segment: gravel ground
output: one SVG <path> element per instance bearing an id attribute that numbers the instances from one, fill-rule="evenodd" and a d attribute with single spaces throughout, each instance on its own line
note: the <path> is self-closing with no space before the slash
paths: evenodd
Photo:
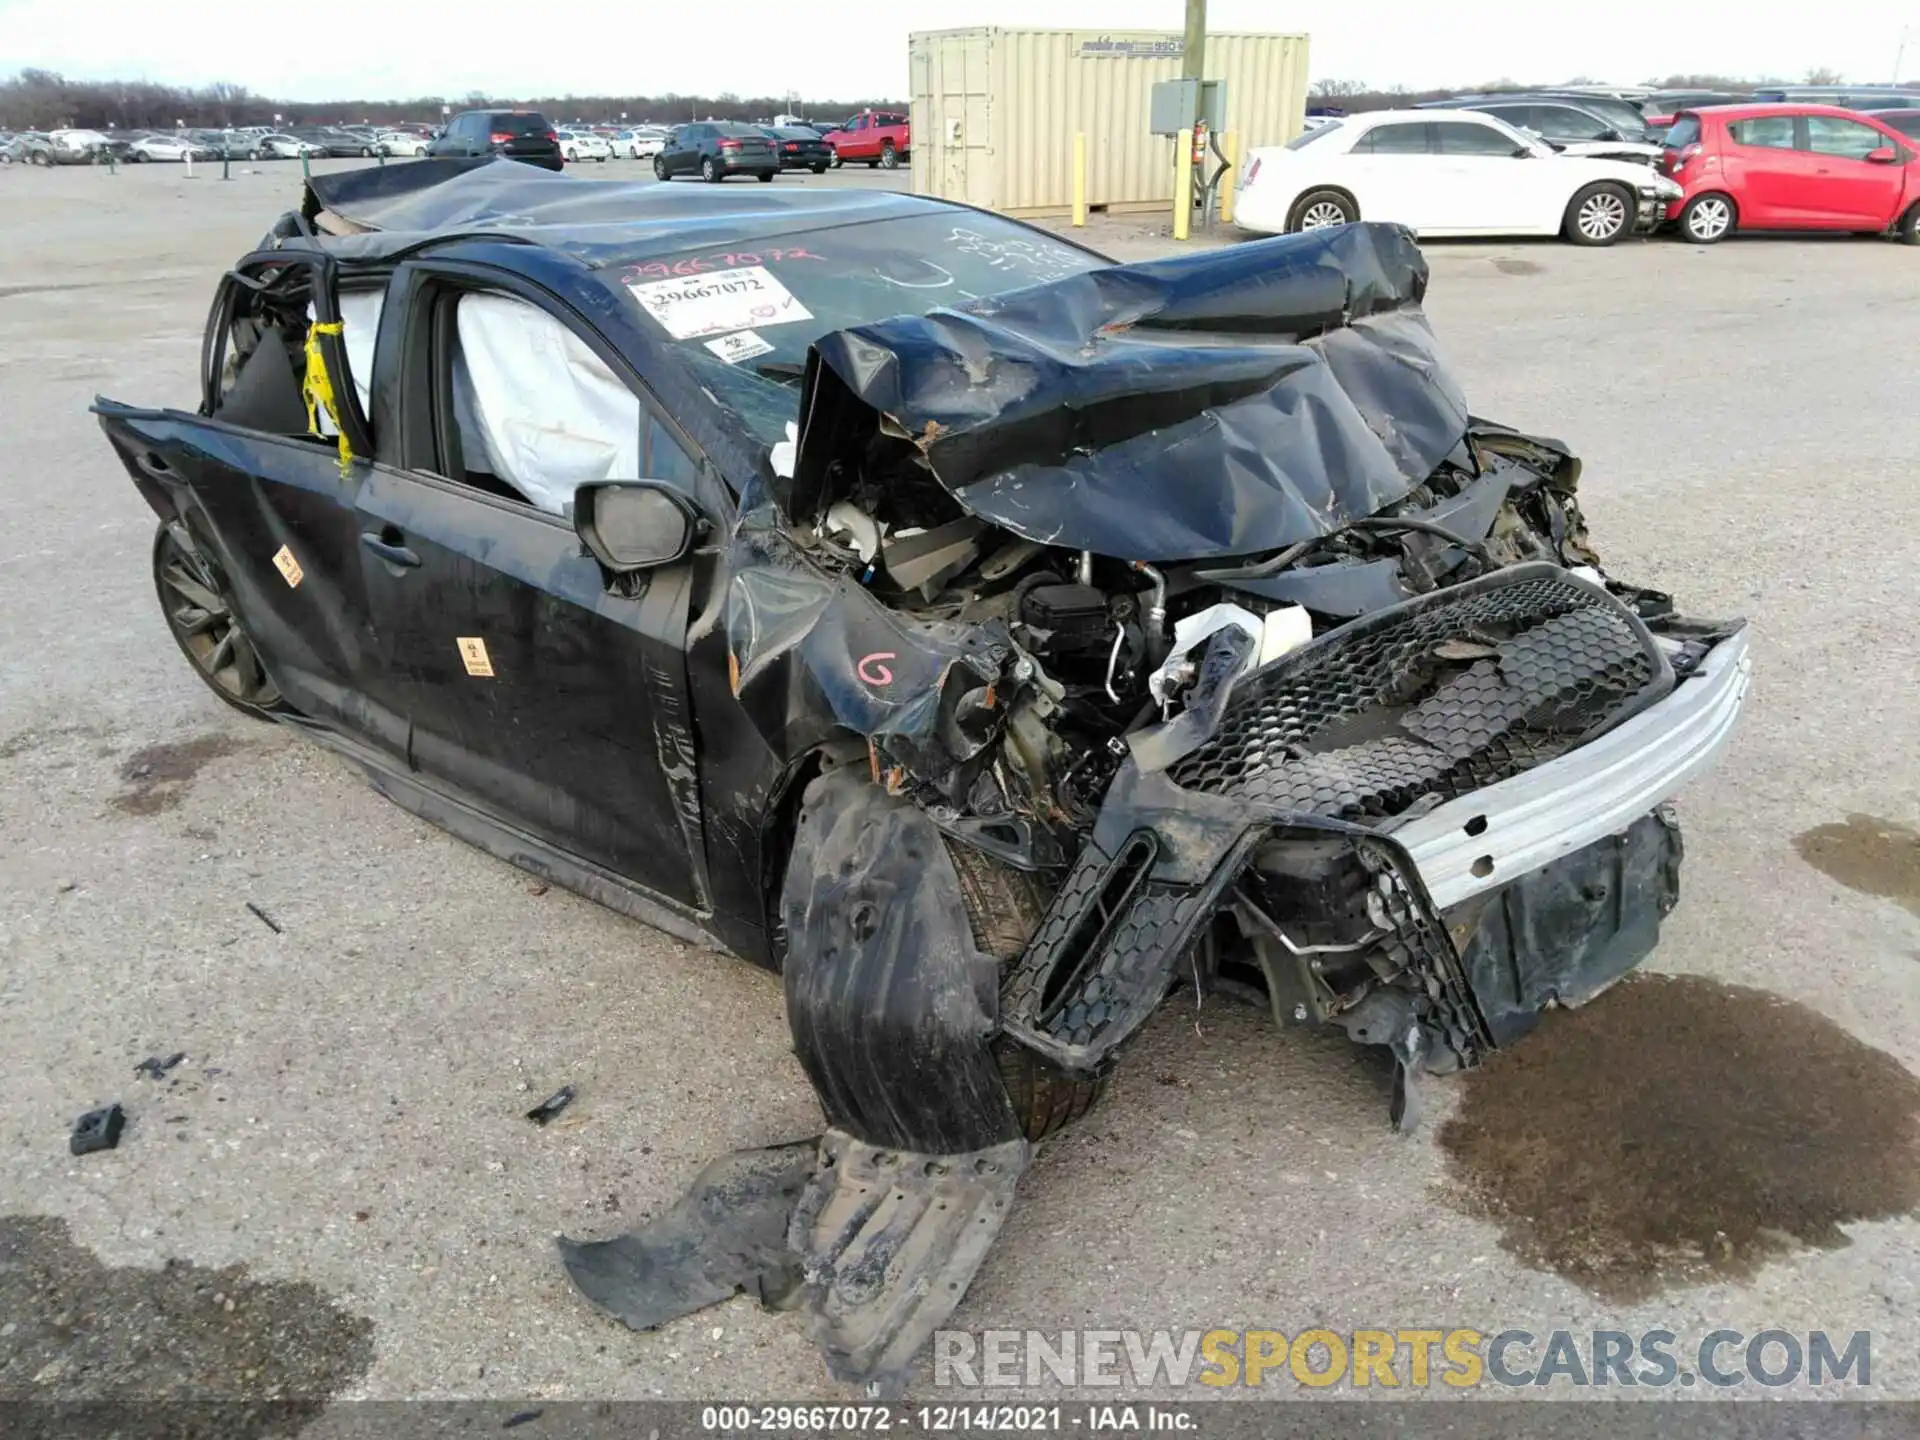
<path id="1" fill-rule="evenodd" d="M 153 522 L 85 410 L 93 395 L 191 406 L 201 328 L 216 276 L 295 199 L 296 166 L 241 173 L 0 171 L 0 954 L 0 1311 L 25 1326 L 0 1377 L 5 1394 L 258 1393 L 276 1382 L 350 1397 L 840 1397 L 795 1319 L 737 1300 L 649 1335 L 627 1333 L 576 1297 L 554 1259 L 553 1233 L 609 1235 L 660 1209 L 717 1152 L 811 1134 L 820 1116 L 789 1049 L 776 979 L 668 939 L 501 865 L 398 811 L 326 752 L 226 711 L 186 669 L 156 615 L 146 562 Z M 1689 850 L 1682 902 L 1649 969 L 1698 979 L 1630 984 L 1534 1038 L 1540 1053 L 1434 1089 L 1439 1115 L 1416 1137 L 1394 1136 L 1378 1057 L 1233 1007 L 1161 1011 L 1093 1118 L 1043 1153 L 957 1327 L 1648 1329 L 1873 1331 L 1875 1394 L 1920 1396 L 1911 1069 L 1920 1069 L 1920 769 L 1916 431 L 1905 356 L 1920 312 L 1920 254 L 1881 242 L 1787 239 L 1576 250 L 1557 244 L 1433 245 L 1429 312 L 1478 412 L 1568 441 L 1587 461 L 1583 502 L 1612 571 L 1678 593 L 1695 614 L 1751 616 L 1758 661 L 1746 722 L 1720 768 L 1681 797 Z M 118 1151 L 72 1159 L 65 1134 L 79 1112 L 118 1098 L 132 1117 Z M 1170 249 L 1146 224 L 1106 221 L 1087 234 L 1129 258 Z M 544 1130 L 521 1114 L 564 1081 L 581 1097 Z M 155 1080 L 133 1065 L 178 1051 L 187 1058 Z M 815 183 L 890 183 L 858 172 Z"/>

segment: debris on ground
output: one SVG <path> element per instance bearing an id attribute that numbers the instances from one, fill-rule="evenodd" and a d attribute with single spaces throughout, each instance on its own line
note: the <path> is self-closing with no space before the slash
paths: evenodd
<path id="1" fill-rule="evenodd" d="M 75 1122 L 70 1138 L 70 1152 L 76 1156 L 116 1148 L 125 1124 L 125 1113 L 121 1104 L 116 1102 L 108 1106 L 85 1113 Z"/>
<path id="2" fill-rule="evenodd" d="M 144 1075 L 156 1080 L 164 1078 L 167 1073 L 187 1059 L 185 1052 L 175 1052 L 163 1058 L 152 1055 L 137 1063 L 134 1068 L 135 1073 Z"/>
<path id="3" fill-rule="evenodd" d="M 284 934 L 283 927 L 269 912 L 255 902 L 247 901 L 246 908 L 251 912 L 276 934 Z"/>
<path id="4" fill-rule="evenodd" d="M 531 1422 L 541 1417 L 544 1413 L 543 1409 L 536 1408 L 518 1412 L 508 1417 L 503 1423 L 502 1429 L 511 1429 Z"/>
<path id="5" fill-rule="evenodd" d="M 577 1093 L 573 1085 L 566 1085 L 545 1100 L 525 1113 L 526 1118 L 543 1127 L 556 1117 L 571 1104 Z"/>

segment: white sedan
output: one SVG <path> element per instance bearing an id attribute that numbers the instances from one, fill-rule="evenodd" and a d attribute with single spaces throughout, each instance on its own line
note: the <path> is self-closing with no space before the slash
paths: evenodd
<path id="1" fill-rule="evenodd" d="M 128 159 L 135 161 L 154 161 L 182 163 L 189 159 L 210 158 L 211 153 L 204 145 L 197 145 L 182 137 L 159 134 L 150 134 L 134 139 L 128 146 Z"/>
<path id="2" fill-rule="evenodd" d="M 429 143 L 424 137 L 407 132 L 387 131 L 378 133 L 374 140 L 374 148 L 377 154 L 393 157 L 420 157 L 425 155 Z"/>
<path id="3" fill-rule="evenodd" d="M 614 138 L 614 146 L 621 153 L 632 159 L 649 159 L 661 153 L 664 147 L 665 133 L 654 129 L 641 127 L 619 132 Z"/>
<path id="4" fill-rule="evenodd" d="M 561 147 L 563 158 L 567 163 L 577 163 L 584 160 L 591 160 L 603 163 L 612 158 L 613 148 L 604 137 L 587 131 L 559 130 L 556 134 Z"/>
<path id="5" fill-rule="evenodd" d="M 1676 183 L 1636 162 L 1565 155 L 1488 114 L 1423 110 L 1374 112 L 1333 120 L 1281 146 L 1251 150 L 1237 196 L 1235 223 L 1258 233 L 1285 233 L 1368 219 L 1400 223 L 1422 236 L 1561 235 L 1576 245 L 1609 245 L 1638 228 L 1652 228 L 1681 193 Z"/>

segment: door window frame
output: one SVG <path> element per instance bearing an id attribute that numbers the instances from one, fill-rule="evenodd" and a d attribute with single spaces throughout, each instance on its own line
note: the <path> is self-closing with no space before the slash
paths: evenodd
<path id="1" fill-rule="evenodd" d="M 303 265 L 310 269 L 309 285 L 316 324 L 332 324 L 342 320 L 338 305 L 339 268 L 333 256 L 322 251 L 274 250 L 252 252 L 230 267 L 216 292 L 202 344 L 202 416 L 217 422 L 220 381 L 242 297 L 253 289 L 247 277 L 265 269 Z M 355 457 L 371 458 L 377 453 L 370 418 L 361 410 L 343 335 L 322 333 L 317 339 L 334 391 L 337 423 Z M 271 434 L 236 425 L 232 427 L 249 434 Z"/>
<path id="2" fill-rule="evenodd" d="M 582 312 L 551 290 L 519 274 L 483 262 L 426 256 L 403 262 L 390 281 L 382 322 L 376 368 L 394 376 L 394 416 L 385 429 L 389 438 L 377 454 L 384 466 L 427 483 L 571 530 L 573 521 L 527 502 L 497 495 L 441 472 L 440 376 L 435 372 L 437 314 L 461 292 L 501 294 L 533 305 L 567 328 L 600 359 L 637 399 L 642 426 L 653 426 L 686 456 L 693 470 L 692 486 L 668 476 L 616 477 L 623 479 L 655 479 L 688 493 L 723 525 L 731 525 L 734 502 L 719 469 L 655 396 L 642 375 Z"/>

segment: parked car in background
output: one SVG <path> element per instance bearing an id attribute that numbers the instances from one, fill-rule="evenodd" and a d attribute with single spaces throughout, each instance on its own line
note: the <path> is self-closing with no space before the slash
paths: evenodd
<path id="1" fill-rule="evenodd" d="M 614 152 L 611 143 L 605 138 L 588 130 L 560 129 L 555 132 L 565 161 L 575 163 L 587 160 L 603 163 L 612 158 Z"/>
<path id="2" fill-rule="evenodd" d="M 399 131 L 382 131 L 375 136 L 373 143 L 376 155 L 391 157 L 411 158 L 424 156 L 429 142 L 420 135 Z"/>
<path id="3" fill-rule="evenodd" d="M 311 132 L 301 131 L 296 133 L 320 146 L 326 155 L 333 157 L 352 157 L 375 158 L 374 136 L 338 127 L 321 127 Z"/>
<path id="4" fill-rule="evenodd" d="M 1893 86 L 1859 85 L 1806 85 L 1757 87 L 1750 97 L 1753 102 L 1775 103 L 1818 104 L 1854 110 L 1872 110 L 1920 107 L 1920 93 Z"/>
<path id="5" fill-rule="evenodd" d="M 781 169 L 804 169 L 823 175 L 833 161 L 834 150 L 809 126 L 775 126 L 768 128 L 766 133 L 773 141 L 778 154 Z"/>
<path id="6" fill-rule="evenodd" d="M 833 150 L 832 165 L 864 161 L 869 167 L 894 168 L 910 156 L 910 128 L 908 116 L 899 112 L 867 110 L 850 117 L 844 124 L 825 133 L 822 137 Z"/>
<path id="7" fill-rule="evenodd" d="M 1464 108 L 1491 113 L 1497 107 L 1541 107 L 1540 130 L 1547 139 L 1587 139 L 1638 142 L 1648 140 L 1643 112 L 1636 103 L 1606 95 L 1549 90 L 1536 90 L 1462 95 L 1425 103 L 1417 108 Z M 1578 112 L 1562 114 L 1548 111 Z"/>
<path id="8" fill-rule="evenodd" d="M 475 157 L 494 153 L 551 170 L 563 170 L 565 160 L 555 128 L 541 112 L 521 110 L 474 110 L 453 117 L 442 134 L 428 145 L 428 157 Z"/>
<path id="9" fill-rule="evenodd" d="M 196 144 L 206 149 L 212 159 L 251 161 L 259 157 L 259 138 L 249 131 L 200 129 L 188 132 Z"/>
<path id="10" fill-rule="evenodd" d="M 326 153 L 324 148 L 315 142 L 285 133 L 272 132 L 258 138 L 257 153 L 259 159 L 290 159 L 323 157 Z"/>
<path id="11" fill-rule="evenodd" d="M 198 160 L 218 158 L 213 148 L 188 133 L 172 134 L 150 132 L 127 140 L 127 159 L 131 162 L 165 162 L 182 163 L 190 158 Z"/>
<path id="12" fill-rule="evenodd" d="M 67 165 L 105 163 L 109 158 L 124 161 L 128 155 L 127 141 L 93 129 L 67 128 L 48 132 L 50 151 L 46 163 Z"/>
<path id="13" fill-rule="evenodd" d="M 1904 108 L 1887 110 L 1861 112 L 1889 129 L 1913 141 L 1920 141 L 1920 108 Z"/>
<path id="14" fill-rule="evenodd" d="M 1404 224 L 1422 236 L 1560 235 L 1576 245 L 1609 245 L 1638 229 L 1653 228 L 1680 190 L 1675 182 L 1635 162 L 1563 155 L 1493 116 L 1473 111 L 1451 113 L 1415 110 L 1373 112 L 1330 121 L 1282 146 L 1252 149 L 1234 212 L 1237 225 L 1261 233 L 1299 232 L 1366 219 Z"/>
<path id="15" fill-rule="evenodd" d="M 0 162 L 52 166 L 52 140 L 43 132 L 21 132 L 10 137 L 0 149 Z"/>
<path id="16" fill-rule="evenodd" d="M 1535 134 L 1559 151 L 1568 154 L 1630 159 L 1650 164 L 1657 160 L 1662 150 L 1657 142 L 1648 139 L 1644 124 L 1637 122 L 1625 129 L 1618 114 L 1609 114 L 1584 98 L 1540 95 L 1490 98 L 1483 101 L 1445 100 L 1430 102 L 1417 108 L 1469 109 L 1494 116 L 1519 129 Z"/>
<path id="17" fill-rule="evenodd" d="M 1915 140 L 1867 114 L 1825 105 L 1753 104 L 1683 111 L 1667 129 L 1661 169 L 1682 187 L 1666 211 L 1685 239 L 1714 244 L 1738 230 L 1842 230 L 1895 234 L 1908 244 L 1920 243 L 1920 150 Z"/>
<path id="18" fill-rule="evenodd" d="M 679 175 L 693 174 L 710 183 L 718 183 L 734 175 L 749 174 L 766 183 L 774 179 L 780 168 L 773 140 L 758 126 L 734 122 L 710 121 L 689 124 L 676 129 L 653 160 L 654 176 L 663 181 Z"/>
<path id="19" fill-rule="evenodd" d="M 1706 106 L 1750 102 L 1752 94 L 1693 89 L 1656 91 L 1641 102 L 1642 113 L 1651 139 L 1658 142 L 1661 138 L 1659 133 L 1672 123 L 1674 116 L 1681 111 Z"/>
<path id="20" fill-rule="evenodd" d="M 661 152 L 666 139 L 666 132 L 652 127 L 636 127 L 618 131 L 611 142 L 616 153 L 632 159 L 650 159 Z"/>

